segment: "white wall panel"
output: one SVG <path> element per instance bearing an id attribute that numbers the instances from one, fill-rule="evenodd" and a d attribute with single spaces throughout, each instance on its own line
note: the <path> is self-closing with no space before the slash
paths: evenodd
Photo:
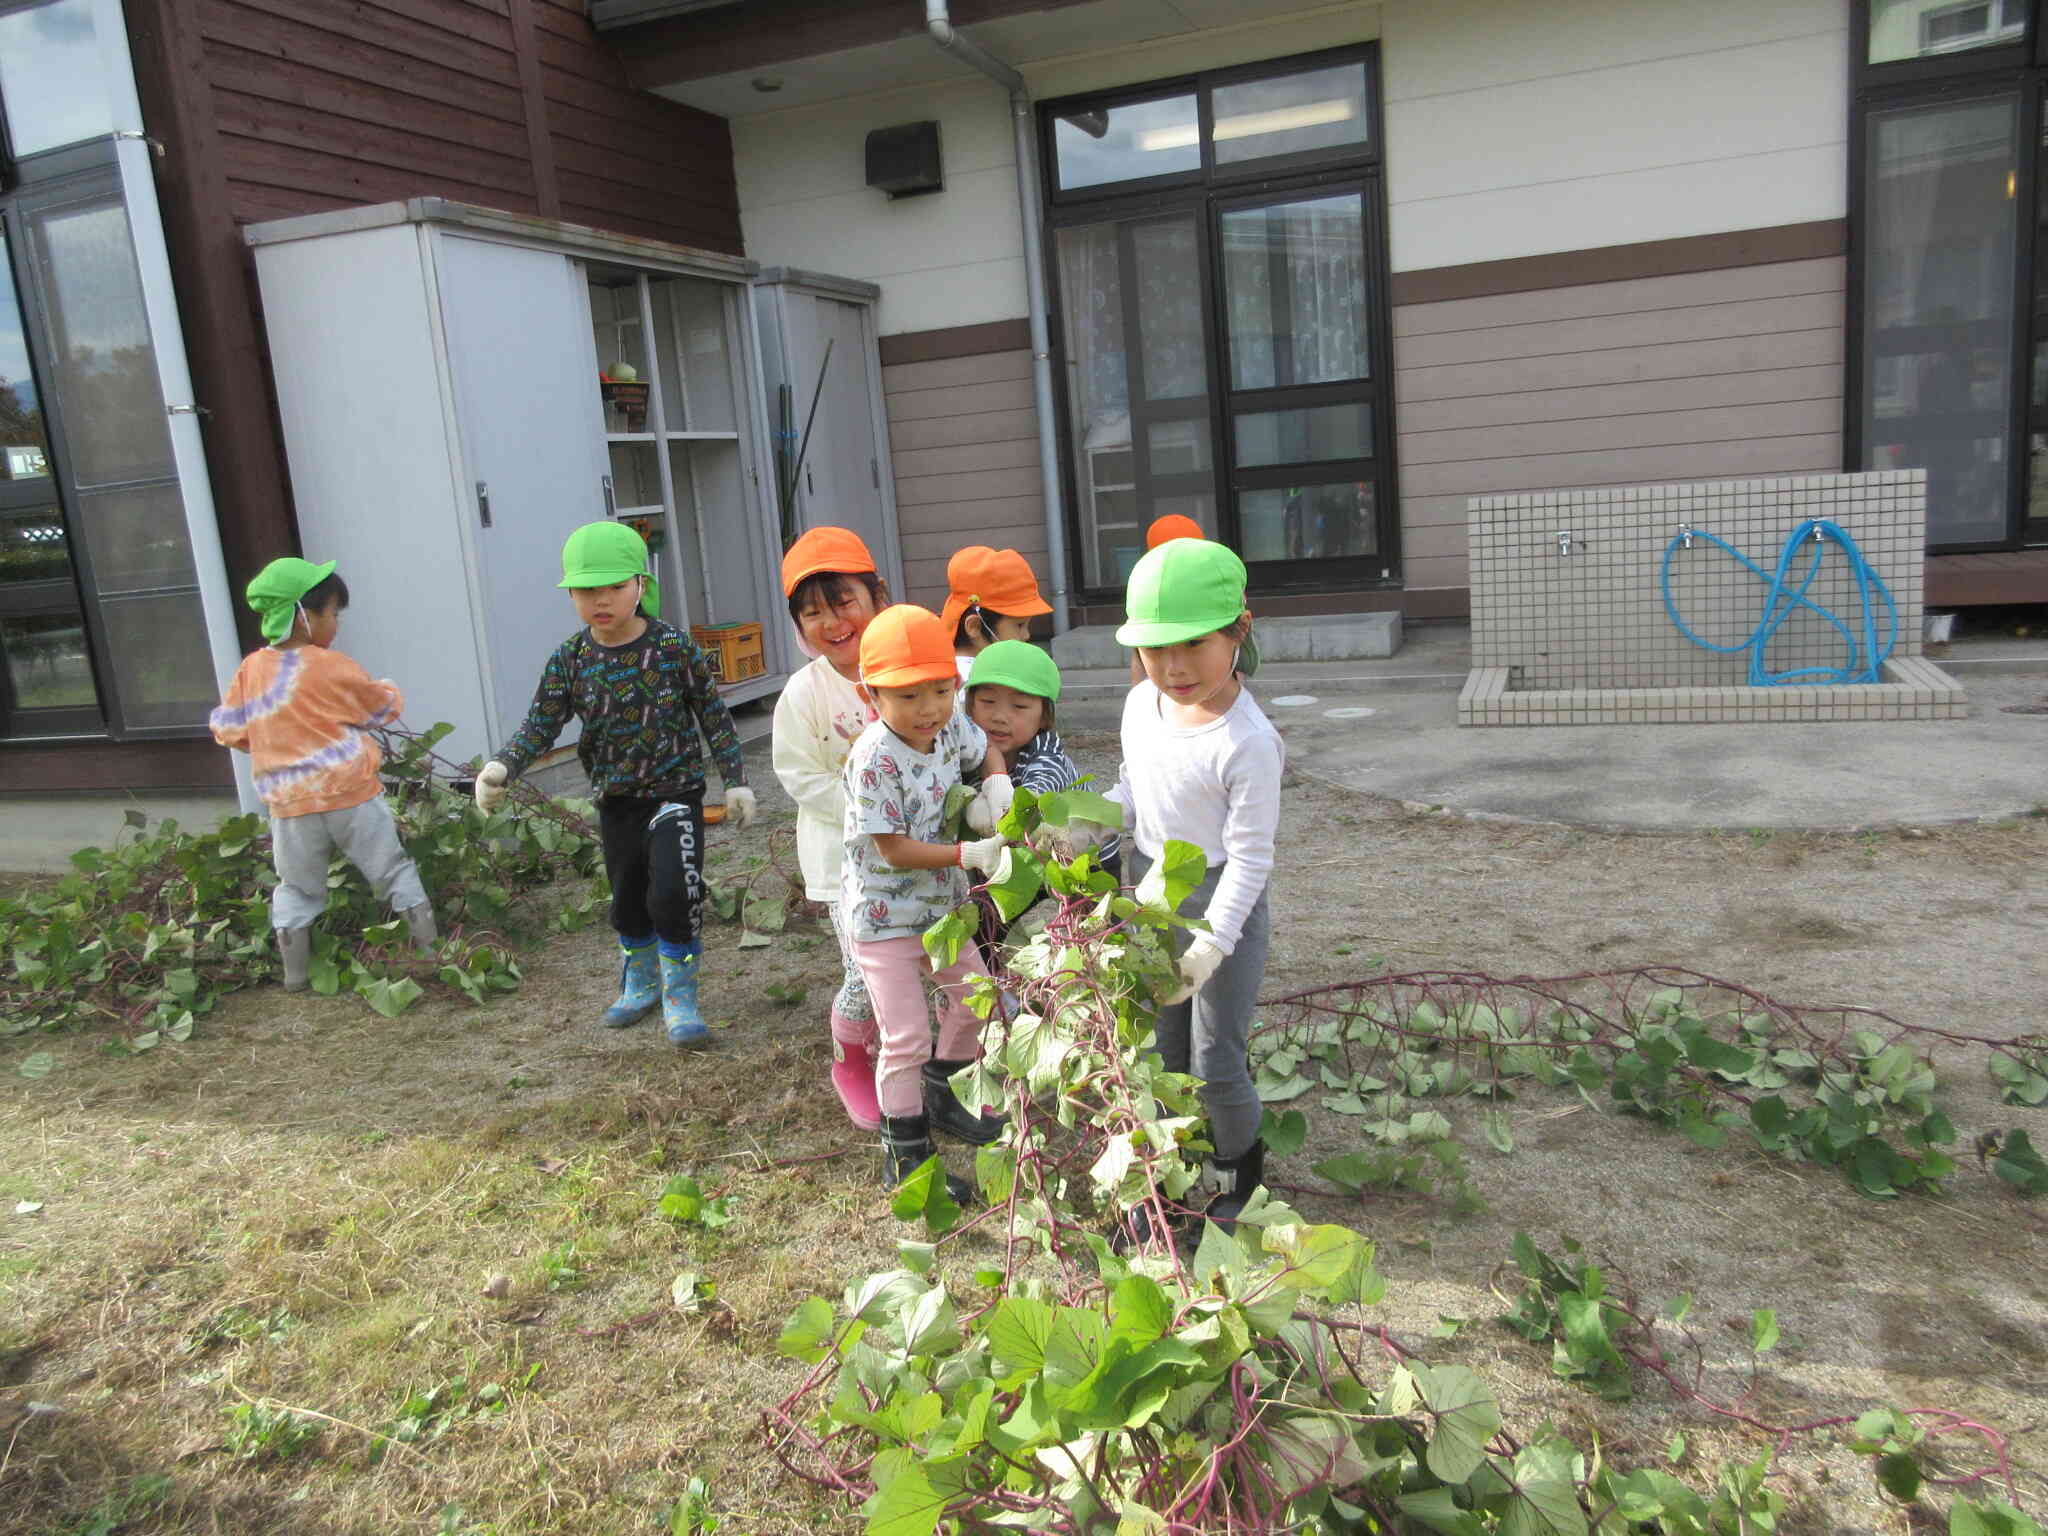
<path id="1" fill-rule="evenodd" d="M 1847 0 L 1386 0 L 1379 4 L 1349 1 L 1112 48 L 1080 32 L 1063 53 L 1016 61 L 1041 99 L 1382 37 L 1393 267 L 1401 271 L 1841 217 L 1845 205 Z M 879 323 L 884 335 L 1015 318 L 1025 309 L 1009 115 L 1003 92 L 963 67 L 956 82 L 910 85 L 732 121 L 735 163 L 748 254 L 759 260 L 867 278 L 884 286 Z M 864 186 L 863 142 L 869 129 L 929 117 L 940 120 L 948 186 L 942 194 L 893 202 Z M 1182 8 L 1204 22 L 1232 14 L 1228 5 Z"/>
<path id="2" fill-rule="evenodd" d="M 1676 0 L 1577 0 L 1571 5 L 1504 5 L 1495 0 L 1390 0 L 1383 18 L 1392 268 L 1402 271 L 1833 218 L 1845 212 L 1847 0 L 1724 0 L 1708 6 Z"/>

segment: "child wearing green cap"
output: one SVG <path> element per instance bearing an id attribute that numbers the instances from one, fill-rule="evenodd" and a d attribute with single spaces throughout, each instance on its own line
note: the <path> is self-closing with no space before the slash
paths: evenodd
<path id="1" fill-rule="evenodd" d="M 504 798 L 509 782 L 551 747 L 572 715 L 582 723 L 577 752 L 597 804 L 606 867 L 613 893 L 611 917 L 622 950 L 622 992 L 601 1018 L 605 1027 L 629 1027 L 661 1004 L 669 1042 L 679 1046 L 702 1044 L 709 1035 L 698 1004 L 705 783 L 698 733 L 708 742 L 723 780 L 728 821 L 743 828 L 756 809 L 736 732 L 704 654 L 688 634 L 658 618 L 658 591 L 643 538 L 626 524 L 600 521 L 574 530 L 562 548 L 563 578 L 583 626 L 549 658 L 524 725 L 476 776 L 477 805 L 489 812 Z"/>
<path id="2" fill-rule="evenodd" d="M 1264 1147 L 1258 1136 L 1262 1108 L 1246 1060 L 1249 1031 L 1271 935 L 1267 886 L 1273 866 L 1284 752 L 1280 738 L 1242 682 L 1240 652 L 1251 634 L 1244 564 L 1231 550 L 1215 542 L 1176 538 L 1141 557 L 1126 587 L 1127 620 L 1115 638 L 1136 650 L 1147 676 L 1128 695 L 1121 726 L 1123 759 L 1115 798 L 1125 806 L 1134 875 L 1141 879 L 1171 839 L 1199 845 L 1208 859 L 1207 875 L 1181 911 L 1205 919 L 1209 930 L 1187 936 L 1178 958 L 1180 985 L 1163 1004 L 1155 1027 L 1165 1067 L 1199 1077 L 1214 1151 L 1204 1174 L 1219 1191 L 1205 1214 L 1228 1228 L 1263 1181 Z"/>
<path id="3" fill-rule="evenodd" d="M 434 915 L 413 860 L 404 850 L 378 774 L 383 754 L 367 729 L 393 722 L 403 709 L 399 689 L 389 680 L 373 681 L 356 661 L 332 647 L 349 594 L 332 561 L 316 564 L 291 556 L 273 561 L 250 582 L 245 594 L 268 643 L 244 659 L 209 722 L 218 743 L 251 754 L 253 781 L 271 816 L 273 858 L 278 877 L 271 909 L 287 991 L 308 986 L 312 924 L 328 902 L 327 872 L 332 852 L 338 847 L 404 919 L 415 943 L 425 949 L 437 939 Z"/>

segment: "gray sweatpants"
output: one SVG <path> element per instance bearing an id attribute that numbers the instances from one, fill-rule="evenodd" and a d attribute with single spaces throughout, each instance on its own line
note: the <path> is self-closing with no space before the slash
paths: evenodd
<path id="1" fill-rule="evenodd" d="M 1265 967 L 1270 938 L 1269 891 L 1262 889 L 1234 949 L 1193 999 L 1161 1009 L 1155 1025 L 1161 1057 L 1168 1070 L 1189 1073 L 1202 1080 L 1201 1097 L 1209 1120 L 1218 1159 L 1236 1159 L 1256 1141 L 1263 1110 L 1248 1063 L 1248 1038 Z M 1179 908 L 1184 915 L 1198 918 L 1206 911 L 1223 870 L 1217 865 Z M 1131 883 L 1142 880 L 1151 863 L 1133 847 Z M 1194 936 L 1186 930 L 1173 930 L 1172 947 L 1177 954 Z"/>
<path id="2" fill-rule="evenodd" d="M 367 878 L 378 897 L 400 913 L 427 900 L 415 863 L 400 841 L 392 812 L 381 797 L 344 809 L 271 819 L 274 862 L 279 881 L 272 898 L 272 925 L 279 930 L 309 926 L 326 907 L 328 896 L 327 873 L 333 850 L 337 847 Z"/>

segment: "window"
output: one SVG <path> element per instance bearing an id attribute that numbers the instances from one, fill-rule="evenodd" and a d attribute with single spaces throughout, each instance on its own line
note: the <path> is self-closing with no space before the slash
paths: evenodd
<path id="1" fill-rule="evenodd" d="M 9 154 L 0 188 L 0 738 L 196 733 L 217 696 L 214 668 L 139 264 L 114 146 L 103 59 L 89 0 L 54 0 L 0 11 L 0 115 Z"/>
<path id="2" fill-rule="evenodd" d="M 2030 0 L 1909 0 L 1875 0 L 1870 7 L 1867 62 L 1877 64 L 2021 43 L 2026 36 Z"/>
<path id="3" fill-rule="evenodd" d="M 1867 0 L 1857 7 L 1856 70 L 1851 122 L 1853 243 L 1846 463 L 1852 469 L 1925 468 L 1928 476 L 1928 545 L 1935 552 L 2001 549 L 2048 542 L 2048 239 L 2048 155 L 2048 69 L 2036 61 L 2042 0 Z"/>
<path id="4" fill-rule="evenodd" d="M 1386 268 L 1372 46 L 1043 107 L 1049 153 L 1048 200 L 1074 546 L 1083 588 L 1102 594 L 1121 588 L 1155 518 L 1180 512 L 1241 552 L 1259 589 L 1393 580 L 1397 567 L 1386 359 Z"/>

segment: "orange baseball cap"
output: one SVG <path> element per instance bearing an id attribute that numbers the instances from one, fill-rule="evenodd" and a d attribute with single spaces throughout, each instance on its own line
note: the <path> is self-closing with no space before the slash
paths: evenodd
<path id="1" fill-rule="evenodd" d="M 968 546 L 956 552 L 947 563 L 949 594 L 940 616 L 950 641 L 969 605 L 978 605 L 1005 616 L 1022 617 L 1053 612 L 1040 594 L 1026 557 L 1014 549 L 996 549 L 986 546 Z"/>
<path id="2" fill-rule="evenodd" d="M 1168 514 L 1158 518 L 1149 525 L 1146 535 L 1146 546 L 1149 551 L 1169 541 L 1182 538 L 1204 539 L 1208 536 L 1195 520 L 1182 514 Z"/>
<path id="3" fill-rule="evenodd" d="M 821 573 L 876 573 L 877 567 L 871 554 L 861 538 L 850 530 L 834 526 L 819 526 L 806 531 L 787 550 L 781 563 L 781 576 L 785 597 L 793 596 L 804 580 Z"/>
<path id="4" fill-rule="evenodd" d="M 898 604 L 882 610 L 862 632 L 859 655 L 863 682 L 876 687 L 902 687 L 938 679 L 959 677 L 952 642 L 953 630 L 927 609 L 913 604 Z"/>

